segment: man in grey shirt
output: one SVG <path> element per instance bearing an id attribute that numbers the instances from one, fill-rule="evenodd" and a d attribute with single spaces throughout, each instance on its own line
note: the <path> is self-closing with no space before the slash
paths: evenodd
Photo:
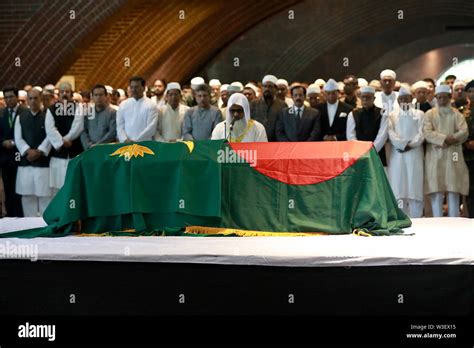
<path id="1" fill-rule="evenodd" d="M 90 115 L 85 115 L 84 122 L 84 130 L 80 138 L 84 149 L 84 151 L 98 144 L 114 142 L 116 138 L 116 111 L 107 104 L 107 91 L 104 85 L 96 85 L 92 90 L 92 97 L 94 105 Z"/>
<path id="2" fill-rule="evenodd" d="M 220 110 L 216 107 L 211 105 L 211 92 L 209 86 L 205 84 L 201 84 L 195 90 L 195 97 L 198 104 L 190 109 L 185 113 L 183 125 L 183 140 L 207 140 L 211 138 L 212 132 L 215 126 L 222 121 L 222 115 Z"/>

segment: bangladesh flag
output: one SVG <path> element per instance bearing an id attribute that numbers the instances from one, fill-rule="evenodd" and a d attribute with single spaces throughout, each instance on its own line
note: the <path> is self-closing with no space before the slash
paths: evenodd
<path id="1" fill-rule="evenodd" d="M 371 142 L 248 143 L 228 143 L 223 140 L 210 141 L 162 143 L 152 141 L 130 144 L 111 144 L 96 146 L 70 161 L 64 185 L 43 214 L 48 227 L 1 234 L 0 237 L 57 237 L 71 234 L 96 235 L 228 235 L 249 236 L 337 234 L 386 235 L 403 233 L 402 228 L 411 226 L 411 221 L 398 207 L 378 156 Z"/>

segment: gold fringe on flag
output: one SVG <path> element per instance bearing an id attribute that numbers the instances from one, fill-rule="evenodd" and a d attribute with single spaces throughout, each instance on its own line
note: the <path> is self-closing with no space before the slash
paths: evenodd
<path id="1" fill-rule="evenodd" d="M 219 235 L 235 235 L 245 237 L 267 237 L 271 236 L 284 237 L 290 237 L 313 236 L 326 236 L 331 234 L 323 232 L 274 232 L 264 231 L 244 230 L 228 228 L 205 227 L 203 226 L 187 226 L 185 232 L 187 234 L 196 234 Z"/>

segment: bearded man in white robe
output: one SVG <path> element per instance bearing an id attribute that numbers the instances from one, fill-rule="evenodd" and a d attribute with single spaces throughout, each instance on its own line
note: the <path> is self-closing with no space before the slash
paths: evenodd
<path id="1" fill-rule="evenodd" d="M 424 154 L 423 145 L 424 139 L 423 130 L 424 112 L 415 108 L 412 103 L 413 98 L 410 91 L 403 87 L 399 91 L 398 99 L 399 109 L 392 111 L 389 115 L 388 135 L 391 146 L 391 160 L 388 168 L 389 180 L 395 196 L 401 205 L 401 207 L 411 218 L 418 218 L 422 217 L 423 211 L 423 170 L 424 165 L 423 160 Z"/>
<path id="2" fill-rule="evenodd" d="M 447 192 L 448 210 L 449 217 L 455 217 L 459 216 L 459 211 L 460 195 L 468 195 L 469 189 L 469 179 L 468 170 L 463 156 L 462 143 L 468 138 L 468 129 L 464 116 L 458 111 L 450 105 L 451 95 L 451 90 L 449 85 L 440 85 L 435 90 L 436 98 L 438 102 L 438 106 L 430 110 L 425 114 L 424 125 L 424 132 L 427 143 L 427 148 L 425 162 L 425 193 L 430 194 L 432 203 L 433 215 L 437 217 L 443 216 L 442 206 L 445 192 Z"/>
<path id="3" fill-rule="evenodd" d="M 226 120 L 216 125 L 215 129 L 213 130 L 211 139 L 227 139 L 231 142 L 268 142 L 265 127 L 257 121 L 250 118 L 250 111 L 248 99 L 242 93 L 233 93 L 229 99 L 227 105 Z"/>

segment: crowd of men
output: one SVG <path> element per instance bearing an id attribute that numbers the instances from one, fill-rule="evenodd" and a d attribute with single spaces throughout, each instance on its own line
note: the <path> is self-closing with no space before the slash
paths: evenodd
<path id="1" fill-rule="evenodd" d="M 117 142 L 127 143 L 149 140 L 168 142 L 187 140 L 227 139 L 231 142 L 258 142 L 349 141 L 353 140 L 372 141 L 386 171 L 395 196 L 403 210 L 411 217 L 443 216 L 443 206 L 447 202 L 447 216 L 460 216 L 460 206 L 464 216 L 474 217 L 473 175 L 474 171 L 474 81 L 462 81 L 451 75 L 437 85 L 434 80 L 428 78 L 410 85 L 398 82 L 394 70 L 383 70 L 379 80 L 368 81 L 350 74 L 340 82 L 318 79 L 312 84 L 297 82 L 291 83 L 268 74 L 259 82 L 222 84 L 218 79 L 211 79 L 207 85 L 202 77 L 193 78 L 189 86 L 158 79 L 150 89 L 142 77 L 130 77 L 127 91 L 98 84 L 89 91 L 74 92 L 70 83 L 66 82 L 42 87 L 29 85 L 20 90 L 13 86 L 6 86 L 0 94 L 0 158 L 7 216 L 40 216 L 54 195 L 63 186 L 69 160 L 96 145 Z"/>

